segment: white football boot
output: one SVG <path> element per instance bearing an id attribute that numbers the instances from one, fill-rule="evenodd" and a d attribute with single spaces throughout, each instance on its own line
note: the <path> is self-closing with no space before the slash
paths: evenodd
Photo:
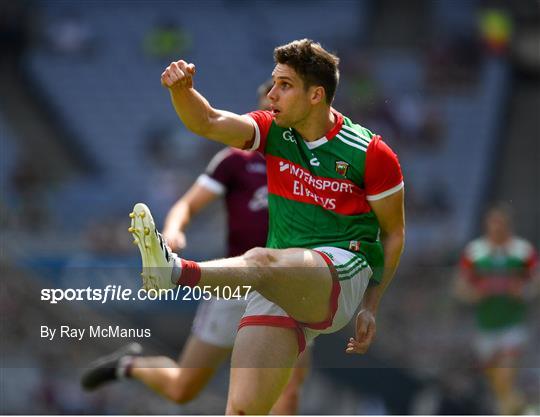
<path id="1" fill-rule="evenodd" d="M 134 240 L 133 243 L 137 245 L 141 253 L 143 270 L 141 274 L 143 281 L 143 288 L 146 290 L 162 290 L 173 289 L 177 287 L 176 280 L 173 276 L 174 270 L 174 277 L 179 277 L 181 270 L 181 262 L 177 255 L 173 253 L 157 230 L 149 208 L 144 203 L 137 203 L 129 215 L 131 219 L 131 226 L 128 230 L 133 236 Z"/>

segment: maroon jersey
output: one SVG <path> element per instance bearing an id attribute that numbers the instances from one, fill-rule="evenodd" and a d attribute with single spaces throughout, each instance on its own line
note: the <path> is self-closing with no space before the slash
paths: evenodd
<path id="1" fill-rule="evenodd" d="M 266 168 L 266 164 L 263 156 L 256 152 L 249 152 L 231 148 L 226 148 L 215 155 L 208 165 L 206 171 L 198 178 L 197 183 L 215 193 L 225 197 L 227 210 L 228 242 L 227 256 L 229 257 L 241 255 L 253 247 L 266 245 L 268 226 L 268 210 Z"/>

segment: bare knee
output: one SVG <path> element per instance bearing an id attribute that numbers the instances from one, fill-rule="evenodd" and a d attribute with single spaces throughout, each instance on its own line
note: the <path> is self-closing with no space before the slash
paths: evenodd
<path id="1" fill-rule="evenodd" d="M 260 405 L 255 399 L 251 399 L 245 396 L 232 395 L 229 399 L 227 406 L 226 415 L 246 415 L 267 414 L 269 410 L 262 410 Z"/>
<path id="2" fill-rule="evenodd" d="M 194 400 L 198 395 L 200 391 L 196 385 L 187 383 L 180 380 L 170 386 L 169 391 L 169 398 L 174 402 L 178 404 L 185 404 L 190 402 Z"/>
<path id="3" fill-rule="evenodd" d="M 290 380 L 277 401 L 273 406 L 271 414 L 278 415 L 292 415 L 297 414 L 300 395 L 301 387 L 307 373 L 305 368 L 295 368 Z"/>
<path id="4" fill-rule="evenodd" d="M 266 248 L 256 247 L 247 251 L 243 256 L 243 257 L 250 265 L 256 267 L 265 267 L 276 266 L 277 262 L 277 259 L 273 253 L 274 251 Z"/>

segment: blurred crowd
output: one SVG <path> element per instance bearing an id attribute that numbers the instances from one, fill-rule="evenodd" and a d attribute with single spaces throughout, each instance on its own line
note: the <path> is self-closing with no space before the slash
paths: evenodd
<path id="1" fill-rule="evenodd" d="M 440 250 L 429 248 L 430 257 L 407 258 L 392 289 L 394 296 L 384 307 L 381 327 L 388 329 L 378 341 L 374 354 L 384 357 L 393 366 L 405 369 L 423 382 L 407 409 L 399 409 L 400 413 L 435 414 L 470 414 L 495 412 L 491 395 L 474 364 L 470 340 L 474 327 L 470 314 L 452 298 L 452 284 L 462 247 Z M 339 110 L 383 136 L 398 154 L 436 155 L 444 145 L 448 128 L 444 112 L 437 99 L 448 90 L 465 92 L 478 84 L 483 55 L 506 56 L 511 48 L 512 21 L 508 13 L 498 10 L 489 10 L 479 16 L 477 32 L 465 36 L 460 34 L 431 40 L 417 55 L 426 91 L 406 91 L 390 99 L 376 75 L 372 57 L 378 53 L 359 46 L 342 51 L 342 82 L 336 105 Z M 40 275 L 20 271 L 15 260 L 0 256 L 3 280 L 0 296 L 0 312 L 2 316 L 2 412 L 77 414 L 82 413 L 175 413 L 178 409 L 146 393 L 131 396 L 129 389 L 119 389 L 93 396 L 83 394 L 74 382 L 77 371 L 64 366 L 69 356 L 92 357 L 97 347 L 92 344 L 80 345 L 80 351 L 67 343 L 56 345 L 55 349 L 35 348 L 35 338 L 30 334 L 38 323 L 56 323 L 75 313 L 69 309 L 38 306 L 33 288 L 39 287 Z M 0 47 L 3 59 L 18 62 L 31 44 L 54 56 L 81 56 L 90 61 L 104 42 L 97 27 L 93 27 L 81 13 L 69 12 L 39 24 L 33 24 L 39 19 L 23 5 L 29 2 L 4 2 L 0 20 Z M 51 216 L 48 200 L 57 187 L 40 176 L 31 158 L 21 146 L 16 162 L 8 172 L 2 170 L 1 227 L 11 238 L 20 239 L 22 247 L 37 234 L 44 236 L 62 233 L 57 220 Z M 185 154 L 181 159 L 175 149 L 180 134 L 177 127 L 156 123 L 143 132 L 145 153 L 155 185 L 144 191 L 150 199 L 165 207 L 180 195 L 199 172 L 186 177 Z M 92 256 L 125 258 L 134 252 L 127 233 L 127 219 L 122 212 L 99 213 L 78 232 L 79 237 L 63 239 L 63 252 L 67 258 L 82 253 Z M 407 184 L 407 218 L 428 224 L 445 218 L 456 208 L 446 180 L 434 173 L 426 185 Z M 164 16 L 140 40 L 140 50 L 149 61 L 165 63 L 190 51 L 193 35 L 180 25 Z M 535 353 L 522 370 L 519 382 L 530 401 L 540 403 L 540 376 L 535 370 Z M 354 405 L 352 412 L 392 412 L 375 396 Z M 316 374 L 317 385 L 306 388 L 315 394 L 328 381 Z M 211 215 L 206 221 L 213 230 L 222 226 L 221 219 Z M 219 393 L 217 400 L 207 396 L 211 410 L 219 410 L 222 398 Z M 537 330 L 530 340 L 537 345 L 540 335 Z M 197 412 L 200 403 L 187 411 Z M 214 148 L 203 149 L 208 156 Z M 348 399 L 354 400 L 356 394 L 352 391 Z M 8 245 L 3 235 L 2 248 Z M 204 158 L 193 154 L 187 158 Z"/>

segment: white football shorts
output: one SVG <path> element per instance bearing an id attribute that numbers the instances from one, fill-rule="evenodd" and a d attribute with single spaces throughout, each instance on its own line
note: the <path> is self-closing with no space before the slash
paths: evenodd
<path id="1" fill-rule="evenodd" d="M 301 353 L 312 340 L 320 334 L 334 333 L 348 324 L 358 308 L 373 272 L 367 262 L 362 255 L 339 248 L 333 247 L 320 247 L 312 249 L 322 255 L 329 267 L 333 278 L 333 286 L 330 299 L 331 316 L 325 321 L 318 323 L 302 323 L 295 320 L 286 313 L 282 308 L 268 300 L 257 292 L 251 292 L 248 298 L 248 304 L 241 320 L 239 328 L 244 326 L 257 325 L 283 327 L 296 329 L 298 337 L 299 353 Z"/>

